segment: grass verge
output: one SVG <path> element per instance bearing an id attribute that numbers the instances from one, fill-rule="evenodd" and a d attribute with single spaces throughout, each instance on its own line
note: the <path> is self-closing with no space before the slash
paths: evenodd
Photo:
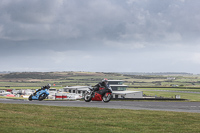
<path id="1" fill-rule="evenodd" d="M 105 109 L 93 108 L 71 107 L 65 107 L 34 105 L 7 104 L 0 103 L 0 131 L 4 133 L 8 133 L 13 132 L 17 133 L 26 132 L 26 133 L 33 132 L 55 133 L 68 132 L 116 132 L 114 133 L 128 132 L 132 133 L 133 132 L 137 133 L 146 132 L 150 133 L 163 132 L 183 133 L 194 132 L 200 132 L 200 122 L 199 124 L 200 114 L 198 113 L 170 112 L 156 111 L 143 111 L 139 110 L 135 111 L 134 110 L 116 109 Z"/>
<path id="2" fill-rule="evenodd" d="M 200 94 L 186 93 L 171 92 L 162 92 L 148 91 L 143 91 L 143 94 L 153 96 L 158 96 L 159 98 L 159 96 L 167 98 L 175 98 L 175 95 L 180 95 L 182 99 L 187 99 L 191 102 L 199 102 L 200 100 Z"/>
<path id="3" fill-rule="evenodd" d="M 143 95 L 144 94 L 148 96 L 155 96 L 160 97 L 171 98 L 175 98 L 175 95 L 180 95 L 182 99 L 188 99 L 188 100 L 193 102 L 196 101 L 194 102 L 199 102 L 200 100 L 200 94 L 196 93 L 190 93 L 191 92 L 193 91 L 194 92 L 195 90 L 195 89 L 187 89 L 189 90 L 184 89 L 180 89 L 166 88 L 144 88 L 146 89 L 140 88 L 138 89 L 130 88 L 127 90 L 136 91 L 143 91 Z M 169 92 L 171 91 L 178 91 L 176 92 Z M 195 92 L 199 92 L 199 90 L 196 90 L 197 91 Z M 162 90 L 166 90 L 167 91 L 162 91 Z M 186 91 L 191 91 L 189 92 Z M 161 91 L 158 91 L 159 90 Z M 184 92 L 186 93 L 183 93 Z"/>

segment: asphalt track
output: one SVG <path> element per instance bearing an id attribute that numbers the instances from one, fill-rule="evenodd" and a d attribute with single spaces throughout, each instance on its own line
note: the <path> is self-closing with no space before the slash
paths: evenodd
<path id="1" fill-rule="evenodd" d="M 50 101 L 46 100 L 42 101 L 34 101 L 22 100 L 4 99 L 0 99 L 0 103 L 20 104 L 30 104 L 41 105 L 56 106 L 60 106 L 79 107 L 90 107 L 105 108 L 122 109 L 141 110 L 148 110 L 165 111 L 184 112 L 200 113 L 200 102 L 156 102 L 138 101 L 111 101 L 107 103 L 96 101 L 89 102 L 81 101 Z"/>

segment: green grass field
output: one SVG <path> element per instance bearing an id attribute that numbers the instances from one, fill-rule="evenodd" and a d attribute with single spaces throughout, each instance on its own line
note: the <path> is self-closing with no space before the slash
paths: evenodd
<path id="1" fill-rule="evenodd" d="M 191 93 L 187 93 L 188 92 L 186 91 L 195 92 L 200 92 L 200 89 L 186 89 L 180 88 L 182 89 L 178 88 L 136 88 L 138 89 L 134 88 L 128 88 L 128 90 L 137 91 L 143 91 L 143 95 L 145 94 L 147 96 L 155 96 L 160 97 L 171 98 L 175 98 L 175 95 L 180 95 L 182 99 L 188 99 L 190 101 L 198 101 L 199 103 L 200 99 L 200 94 Z M 182 91 L 186 92 L 186 93 L 176 92 L 167 92 L 169 91 Z M 161 91 L 156 91 L 156 90 L 160 90 Z"/>
<path id="2" fill-rule="evenodd" d="M 92 108 L 70 107 L 44 106 L 40 105 L 31 105 L 9 104 L 0 104 L 0 132 L 5 133 L 9 133 L 13 132 L 18 133 L 31 133 L 35 132 L 44 133 L 62 133 L 87 132 L 101 132 L 120 133 L 124 132 L 129 133 L 158 133 L 162 132 L 185 133 L 195 133 L 200 132 L 200 123 L 199 121 L 200 117 L 199 113 L 168 112 L 158 111 L 150 111 L 117 109 L 106 109 Z"/>
<path id="3" fill-rule="evenodd" d="M 48 83 L 57 85 L 50 88 L 60 89 L 66 86 L 85 86 L 94 85 L 101 81 L 105 77 L 112 80 L 112 79 L 123 80 L 125 81 L 124 84 L 129 86 L 128 90 L 143 91 L 143 94 L 152 96 L 172 98 L 180 94 L 181 98 L 188 99 L 191 101 L 200 101 L 199 94 L 171 92 L 163 91 L 164 92 L 152 91 L 150 90 L 159 90 L 182 91 L 187 91 L 200 92 L 200 76 L 198 75 L 167 76 L 157 75 L 158 76 L 152 75 L 125 75 L 113 73 L 90 72 L 48 72 L 44 73 L 40 72 L 24 72 L 20 73 L 0 74 L 0 89 L 38 89 L 47 84 Z M 168 80 L 167 77 L 174 77 L 174 80 Z M 171 87 L 174 85 L 179 87 Z"/>
<path id="4" fill-rule="evenodd" d="M 129 90 L 163 90 L 176 91 L 187 91 L 196 92 L 200 92 L 200 89 L 195 89 L 181 88 L 175 87 L 167 88 L 169 87 L 161 88 L 157 87 L 153 88 L 155 87 L 150 88 L 146 87 L 147 88 L 141 88 L 143 87 L 139 88 L 126 88 Z"/>
<path id="5" fill-rule="evenodd" d="M 191 89 L 175 88 L 136 88 L 138 89 L 134 88 L 129 88 L 126 90 L 137 91 L 143 91 L 143 95 L 144 94 L 148 96 L 155 96 L 159 97 L 172 98 L 172 97 L 175 98 L 175 95 L 180 95 L 182 99 L 188 99 L 190 101 L 200 101 L 200 94 L 186 93 L 175 92 L 161 91 L 151 91 L 154 90 L 161 90 L 178 91 L 187 91 L 196 92 L 200 92 L 200 89 Z M 11 87 L 12 90 L 13 89 L 38 89 L 41 87 Z M 51 88 L 61 89 L 64 87 L 53 86 Z M 10 89 L 10 88 L 0 87 L 0 89 Z"/>
<path id="6" fill-rule="evenodd" d="M 180 95 L 181 97 L 181 99 L 187 99 L 192 102 L 196 101 L 197 102 L 198 101 L 199 103 L 200 99 L 200 94 L 186 93 L 171 92 L 161 92 L 157 91 L 159 92 L 155 91 L 143 91 L 143 94 L 151 96 L 163 97 L 168 98 L 175 98 L 175 95 Z"/>

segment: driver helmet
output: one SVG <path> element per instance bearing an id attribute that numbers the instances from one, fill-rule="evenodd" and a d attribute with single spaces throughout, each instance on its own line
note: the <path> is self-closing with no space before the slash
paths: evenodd
<path id="1" fill-rule="evenodd" d="M 105 78 L 101 81 L 103 82 L 107 84 L 108 84 L 108 80 L 109 79 Z"/>
<path id="2" fill-rule="evenodd" d="M 51 86 L 51 84 L 47 84 L 47 87 L 50 88 Z"/>

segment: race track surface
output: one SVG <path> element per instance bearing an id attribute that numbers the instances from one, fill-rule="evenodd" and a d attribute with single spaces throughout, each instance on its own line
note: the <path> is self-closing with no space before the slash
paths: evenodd
<path id="1" fill-rule="evenodd" d="M 46 100 L 42 101 L 34 101 L 22 100 L 4 99 L 0 99 L 0 103 L 20 104 L 33 104 L 40 105 L 57 106 L 61 106 L 80 107 L 90 107 L 105 108 L 122 109 L 141 110 L 149 110 L 166 111 L 185 112 L 187 112 L 200 113 L 200 102 L 155 102 L 137 101 L 111 101 L 107 103 L 96 101 L 89 102 L 81 101 L 50 101 Z"/>

